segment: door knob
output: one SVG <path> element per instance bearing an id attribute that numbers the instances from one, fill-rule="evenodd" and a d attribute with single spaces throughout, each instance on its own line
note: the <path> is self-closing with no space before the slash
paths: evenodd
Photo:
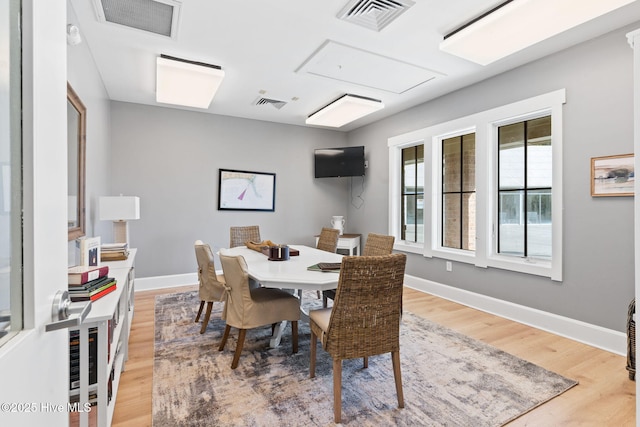
<path id="1" fill-rule="evenodd" d="M 50 331 L 68 328 L 78 327 L 83 322 L 87 315 L 91 310 L 91 301 L 71 302 L 68 291 L 64 290 L 59 290 L 54 297 L 52 308 L 52 322 L 46 325 L 45 330 Z"/>

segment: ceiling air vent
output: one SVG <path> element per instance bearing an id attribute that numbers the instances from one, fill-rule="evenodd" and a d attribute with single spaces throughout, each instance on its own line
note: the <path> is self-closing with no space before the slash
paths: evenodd
<path id="1" fill-rule="evenodd" d="M 408 9 L 416 3 L 411 0 L 352 0 L 346 5 L 338 15 L 338 18 L 364 27 L 372 30 L 379 31 L 389 24 Z"/>
<path id="2" fill-rule="evenodd" d="M 177 26 L 181 2 L 173 0 L 93 0 L 95 10 L 99 21 L 112 23 L 168 37 L 175 38 L 177 34 Z"/>
<path id="3" fill-rule="evenodd" d="M 280 109 L 286 105 L 286 102 L 284 101 L 272 99 L 262 97 L 257 99 L 253 104 L 259 106 L 270 105 L 277 109 Z"/>

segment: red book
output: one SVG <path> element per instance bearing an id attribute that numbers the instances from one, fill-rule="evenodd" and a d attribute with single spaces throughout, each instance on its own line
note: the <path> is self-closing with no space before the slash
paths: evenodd
<path id="1" fill-rule="evenodd" d="M 81 285 L 93 280 L 106 276 L 108 274 L 109 268 L 106 264 L 105 266 L 80 266 L 72 267 L 68 269 L 68 284 L 73 285 Z"/>
<path id="2" fill-rule="evenodd" d="M 111 286 L 96 294 L 91 296 L 89 300 L 94 301 L 104 296 L 109 293 L 114 291 L 116 288 L 116 283 L 114 282 L 113 286 Z"/>

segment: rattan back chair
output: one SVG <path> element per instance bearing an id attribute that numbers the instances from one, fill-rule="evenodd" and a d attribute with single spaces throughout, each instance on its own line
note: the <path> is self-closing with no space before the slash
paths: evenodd
<path id="1" fill-rule="evenodd" d="M 370 256 L 387 255 L 392 253 L 395 237 L 393 236 L 373 233 L 369 233 L 363 249 L 361 255 L 366 256 Z M 326 290 L 322 291 L 323 307 L 327 308 L 329 299 L 335 299 L 335 290 Z"/>
<path id="2" fill-rule="evenodd" d="M 205 301 L 207 304 L 207 308 L 200 332 L 202 334 L 205 332 L 210 318 L 213 302 L 224 301 L 226 295 L 224 285 L 225 281 L 223 275 L 217 275 L 215 270 L 214 257 L 211 247 L 200 240 L 196 240 L 194 245 L 198 269 L 199 292 L 200 304 L 198 312 L 195 320 L 196 324 L 200 319 L 204 307 Z"/>
<path id="3" fill-rule="evenodd" d="M 315 372 L 317 340 L 319 336 L 323 347 L 333 359 L 334 406 L 334 418 L 336 423 L 341 423 L 341 392 L 342 360 L 363 357 L 365 369 L 368 365 L 367 357 L 391 352 L 399 408 L 404 407 L 404 403 L 401 378 L 399 333 L 401 314 L 401 304 L 406 257 L 404 253 L 379 256 L 348 256 L 343 258 L 336 295 L 333 307 L 309 311 L 311 332 L 310 357 L 310 377 L 314 378 Z"/>
<path id="4" fill-rule="evenodd" d="M 362 256 L 371 256 L 384 255 L 391 254 L 393 249 L 395 238 L 394 236 L 378 234 L 374 233 L 369 233 L 362 252 Z"/>
<path id="5" fill-rule="evenodd" d="M 247 241 L 257 242 L 261 242 L 259 227 L 260 226 L 254 225 L 252 226 L 234 226 L 230 227 L 230 243 L 229 247 L 231 248 L 240 246 L 244 246 Z"/>
<path id="6" fill-rule="evenodd" d="M 319 236 L 316 248 L 328 252 L 335 253 L 337 249 L 340 231 L 337 229 L 323 227 Z"/>

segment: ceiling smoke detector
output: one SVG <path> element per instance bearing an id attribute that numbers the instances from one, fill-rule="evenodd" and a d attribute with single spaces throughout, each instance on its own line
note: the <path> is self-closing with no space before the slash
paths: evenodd
<path id="1" fill-rule="evenodd" d="M 408 9 L 416 3 L 411 0 L 352 0 L 343 8 L 337 16 L 339 19 L 356 24 L 375 31 L 380 31 Z"/>

